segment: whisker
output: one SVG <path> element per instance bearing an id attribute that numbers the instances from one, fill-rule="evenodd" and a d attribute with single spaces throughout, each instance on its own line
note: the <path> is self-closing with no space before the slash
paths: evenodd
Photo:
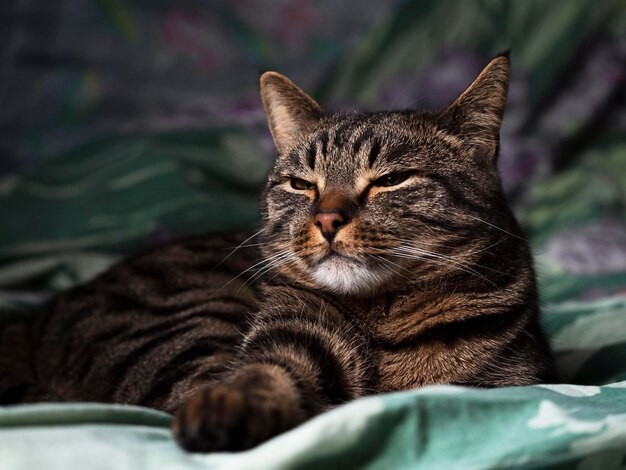
<path id="1" fill-rule="evenodd" d="M 216 291 L 216 293 L 221 291 L 223 289 L 246 273 L 252 270 L 258 266 L 262 265 L 269 262 L 277 257 L 286 255 L 288 252 L 288 248 L 278 253 L 267 258 L 264 258 L 260 261 L 254 264 L 243 271 L 232 279 L 227 282 L 226 284 Z"/>
<path id="2" fill-rule="evenodd" d="M 474 216 L 470 214 L 464 214 L 467 216 L 473 219 L 477 220 L 498 230 L 506 234 L 516 238 L 523 241 L 526 241 L 526 239 L 507 231 L 495 225 L 476 216 Z"/>
<path id="3" fill-rule="evenodd" d="M 233 249 L 230 253 L 215 266 L 214 266 L 213 270 L 217 269 L 220 266 L 234 254 L 237 250 L 241 248 L 249 241 L 263 232 L 266 229 L 261 229 L 246 239 L 239 245 Z"/>
<path id="4" fill-rule="evenodd" d="M 445 255 L 438 253 L 433 252 L 429 252 L 426 250 L 421 250 L 425 254 L 433 256 L 440 256 L 450 260 L 451 261 L 459 263 L 469 268 L 473 266 L 487 270 L 502 275 L 511 276 L 511 274 L 506 272 L 501 271 L 493 268 L 475 263 L 468 264 Z M 416 249 L 420 250 L 419 248 Z"/>
<path id="5" fill-rule="evenodd" d="M 397 271 L 398 270 L 393 269 L 393 265 L 394 266 L 410 273 L 412 272 L 410 271 L 404 267 L 397 264 L 381 256 L 370 254 L 368 252 L 368 255 L 378 261 L 383 262 L 389 266 L 392 266 L 387 268 L 391 270 L 392 274 L 393 273 L 404 278 L 405 279 L 410 282 L 411 280 L 409 277 L 405 276 Z"/>
<path id="6" fill-rule="evenodd" d="M 478 277 L 488 282 L 495 287 L 497 285 L 485 276 L 465 264 L 446 256 L 425 251 L 421 253 L 423 256 L 415 256 L 414 252 L 410 250 L 410 247 L 403 247 L 404 249 L 395 248 L 389 251 L 396 256 L 423 261 L 436 262 L 434 260 L 423 258 L 425 256 L 429 256 L 438 260 L 444 261 L 455 266 L 460 270 Z"/>
<path id="7" fill-rule="evenodd" d="M 230 247 L 227 249 L 238 250 L 236 249 L 251 247 L 262 246 L 267 245 L 264 243 L 249 243 L 251 244 L 239 245 L 235 247 Z"/>
<path id="8" fill-rule="evenodd" d="M 425 254 L 429 254 L 433 256 L 441 256 L 449 259 L 455 262 L 460 263 L 466 266 L 475 266 L 502 275 L 511 276 L 511 274 L 486 266 L 476 263 L 472 262 L 471 264 L 465 263 L 459 260 L 443 254 L 441 253 L 434 252 L 420 248 L 412 244 L 413 242 L 412 240 L 404 239 L 398 239 L 399 241 L 403 241 L 409 244 L 405 246 L 393 247 L 399 249 L 408 250 L 408 253 L 412 253 L 414 251 L 419 251 Z M 504 239 L 502 239 L 497 242 L 484 248 L 478 250 L 466 251 L 463 254 L 473 255 L 484 251 L 504 241 Z"/>
<path id="9" fill-rule="evenodd" d="M 268 272 L 280 266 L 285 264 L 290 259 L 295 259 L 300 252 L 300 251 L 292 252 L 288 251 L 281 256 L 277 258 L 268 263 L 264 266 L 258 268 L 257 272 L 253 275 L 245 282 L 242 285 L 237 292 L 238 294 L 240 290 L 258 280 Z"/>

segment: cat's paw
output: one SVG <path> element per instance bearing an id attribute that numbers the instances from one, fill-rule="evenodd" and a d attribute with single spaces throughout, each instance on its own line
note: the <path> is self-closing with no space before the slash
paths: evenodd
<path id="1" fill-rule="evenodd" d="M 202 388 L 186 402 L 176 416 L 173 425 L 173 433 L 180 446 L 189 452 L 203 452 L 236 451 L 248 449 L 299 424 L 303 419 L 302 413 L 287 402 L 281 401 L 279 396 L 273 396 L 266 390 L 255 390 L 254 388 L 217 384 Z"/>

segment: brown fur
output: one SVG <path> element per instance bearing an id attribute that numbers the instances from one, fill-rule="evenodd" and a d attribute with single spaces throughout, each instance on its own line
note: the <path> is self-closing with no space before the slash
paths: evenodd
<path id="1" fill-rule="evenodd" d="M 287 79 L 272 71 L 261 76 L 261 96 L 279 154 L 263 194 L 260 254 L 254 237 L 224 261 L 225 248 L 242 242 L 243 238 L 208 237 L 186 241 L 128 260 L 92 282 L 57 296 L 31 324 L 23 324 L 22 359 L 32 366 L 15 370 L 3 396 L 15 398 L 23 387 L 23 399 L 35 400 L 39 389 L 40 397 L 139 404 L 177 413 L 173 430 L 181 446 L 192 451 L 237 450 L 250 447 L 331 407 L 364 395 L 442 383 L 487 387 L 532 384 L 552 379 L 551 357 L 539 325 L 535 278 L 528 246 L 503 196 L 495 163 L 508 82 L 509 58 L 499 55 L 448 109 L 440 113 L 393 112 L 383 113 L 325 114 L 320 106 Z M 331 243 L 315 223 L 316 213 L 342 214 Z"/>

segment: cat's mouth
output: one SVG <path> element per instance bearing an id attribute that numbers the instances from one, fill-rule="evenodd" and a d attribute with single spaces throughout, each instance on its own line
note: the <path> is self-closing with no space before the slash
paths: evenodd
<path id="1" fill-rule="evenodd" d="M 384 280 L 382 274 L 374 267 L 367 263 L 355 258 L 341 254 L 334 250 L 330 250 L 327 254 L 322 257 L 315 262 L 311 269 L 311 273 L 314 280 L 320 287 L 337 293 L 348 294 L 358 294 L 365 291 L 379 286 Z"/>
<path id="2" fill-rule="evenodd" d="M 355 257 L 344 254 L 333 248 L 329 248 L 327 252 L 319 256 L 312 264 L 312 268 L 316 269 L 322 265 L 333 266 L 339 269 L 351 263 L 365 265 L 363 261 Z"/>
<path id="3" fill-rule="evenodd" d="M 330 249 L 328 253 L 321 257 L 316 263 L 318 265 L 321 263 L 328 261 L 339 260 L 347 260 L 345 261 L 351 260 L 357 262 L 359 261 L 355 259 L 346 255 L 340 253 L 333 249 Z"/>

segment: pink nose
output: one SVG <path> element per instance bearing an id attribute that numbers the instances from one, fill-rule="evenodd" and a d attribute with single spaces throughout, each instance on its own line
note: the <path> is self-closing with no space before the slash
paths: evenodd
<path id="1" fill-rule="evenodd" d="M 320 230 L 323 236 L 330 242 L 334 237 L 339 227 L 344 224 L 346 219 L 341 212 L 334 210 L 328 211 L 321 211 L 317 213 L 314 219 L 314 223 Z"/>

